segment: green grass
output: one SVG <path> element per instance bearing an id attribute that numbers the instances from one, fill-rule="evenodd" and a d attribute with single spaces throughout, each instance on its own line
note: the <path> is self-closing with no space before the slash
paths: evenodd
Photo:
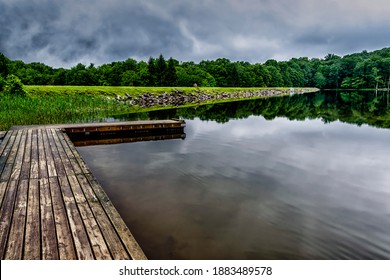
<path id="1" fill-rule="evenodd" d="M 38 97 L 34 96 L 22 97 L 18 96 L 0 95 L 0 130 L 7 130 L 14 125 L 30 125 L 45 124 L 70 123 L 100 121 L 112 115 L 124 113 L 128 112 L 128 107 L 123 104 L 119 104 L 113 100 L 104 97 L 83 95 L 57 96 L 50 96 Z"/>
<path id="2" fill-rule="evenodd" d="M 112 97 L 129 95 L 136 97 L 144 93 L 149 93 L 157 95 L 165 93 L 170 93 L 176 90 L 183 90 L 186 94 L 191 93 L 195 95 L 202 94 L 216 94 L 246 91 L 257 91 L 266 89 L 264 88 L 212 88 L 178 87 L 117 87 L 95 86 L 23 86 L 27 93 L 27 97 L 16 96 L 12 96 L 0 93 L 0 130 L 7 130 L 14 125 L 32 125 L 45 124 L 68 123 L 89 122 L 102 121 L 115 115 L 172 108 L 176 106 L 155 106 L 148 108 L 142 108 L 138 106 L 128 105 L 121 102 L 116 102 Z M 230 99 L 226 100 L 210 101 L 206 103 L 227 102 L 238 99 Z M 184 106 L 196 106 L 200 104 L 186 104 Z"/>

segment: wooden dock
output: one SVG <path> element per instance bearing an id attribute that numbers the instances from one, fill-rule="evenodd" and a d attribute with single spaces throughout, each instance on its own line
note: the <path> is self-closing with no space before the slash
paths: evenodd
<path id="1" fill-rule="evenodd" d="M 53 259 L 57 260 L 90 259 L 146 259 L 145 255 L 128 228 L 100 185 L 79 154 L 65 131 L 72 126 L 16 127 L 6 133 L 0 145 L 0 253 L 1 259 L 32 260 L 41 259 L 46 260 Z M 78 129 L 84 126 L 77 124 Z M 87 124 L 85 127 L 94 127 Z"/>

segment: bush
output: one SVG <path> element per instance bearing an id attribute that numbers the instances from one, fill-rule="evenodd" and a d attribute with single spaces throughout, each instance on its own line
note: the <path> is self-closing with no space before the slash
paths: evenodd
<path id="1" fill-rule="evenodd" d="M 7 94 L 22 96 L 25 96 L 26 94 L 25 89 L 24 91 L 23 85 L 20 79 L 15 75 L 8 75 L 5 81 L 4 92 Z"/>

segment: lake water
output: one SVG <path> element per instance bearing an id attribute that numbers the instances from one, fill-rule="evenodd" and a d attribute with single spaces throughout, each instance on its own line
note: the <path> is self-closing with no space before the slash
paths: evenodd
<path id="1" fill-rule="evenodd" d="M 183 117 L 186 121 L 186 139 L 81 147 L 77 148 L 98 179 L 149 259 L 390 259 L 390 129 L 389 96 L 385 93 L 363 92 L 322 92 L 314 94 L 246 101 L 126 116 L 120 119 Z"/>

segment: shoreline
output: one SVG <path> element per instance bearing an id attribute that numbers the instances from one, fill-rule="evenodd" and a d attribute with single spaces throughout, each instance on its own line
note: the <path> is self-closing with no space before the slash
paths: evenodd
<path id="1" fill-rule="evenodd" d="M 206 104 L 210 102 L 233 101 L 245 100 L 255 98 L 281 96 L 307 93 L 320 91 L 316 88 L 293 88 L 289 89 L 283 88 L 275 88 L 253 89 L 247 88 L 249 89 L 242 89 L 234 91 L 209 90 L 197 89 L 194 91 L 186 92 L 185 90 L 177 89 L 171 91 L 158 94 L 147 92 L 143 93 L 137 97 L 135 97 L 127 93 L 123 96 L 118 95 L 118 96 L 114 98 L 118 103 L 123 103 L 132 106 L 139 106 L 142 108 L 147 108 L 159 106 L 163 107 L 168 106 L 181 106 L 193 104 L 195 105 L 202 104 Z"/>

